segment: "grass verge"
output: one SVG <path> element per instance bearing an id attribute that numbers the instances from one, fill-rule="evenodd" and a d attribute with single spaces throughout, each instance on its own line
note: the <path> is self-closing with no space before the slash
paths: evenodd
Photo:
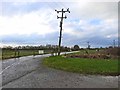
<path id="1" fill-rule="evenodd" d="M 52 67 L 53 68 L 62 70 L 67 71 L 78 73 L 85 74 L 93 74 L 108 75 L 118 75 L 120 74 L 120 70 L 118 73 L 118 60 L 116 59 L 117 60 L 109 59 L 97 59 L 81 58 L 67 58 L 60 56 L 50 56 L 52 57 L 48 57 L 43 60 L 43 64 L 49 67 Z"/>

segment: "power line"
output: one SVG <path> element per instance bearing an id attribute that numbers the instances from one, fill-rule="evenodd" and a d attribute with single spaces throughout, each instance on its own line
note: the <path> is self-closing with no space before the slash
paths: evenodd
<path id="1" fill-rule="evenodd" d="M 54 10 L 58 13 L 62 13 L 62 15 L 63 16 L 59 17 L 57 15 L 57 19 L 61 18 L 59 19 L 61 19 L 60 24 L 60 35 L 59 40 L 58 53 L 58 57 L 60 54 L 61 50 L 60 46 L 61 48 L 61 41 L 62 33 L 62 29 L 63 19 L 66 19 L 67 18 L 66 14 L 64 17 L 63 14 L 66 12 L 69 12 L 70 14 L 69 7 L 65 12 L 64 9 L 60 10 L 62 11 Z"/>

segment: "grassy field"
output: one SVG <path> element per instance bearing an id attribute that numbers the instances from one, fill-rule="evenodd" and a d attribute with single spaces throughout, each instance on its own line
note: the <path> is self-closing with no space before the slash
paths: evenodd
<path id="1" fill-rule="evenodd" d="M 82 54 L 86 54 L 86 51 L 91 54 L 94 53 L 96 53 L 96 50 L 91 50 L 85 49 L 87 50 L 79 50 L 79 52 L 69 54 L 69 55 Z M 102 51 L 102 50 L 101 49 L 101 51 Z"/>
<path id="2" fill-rule="evenodd" d="M 38 54 L 38 50 L 19 50 L 19 54 L 17 51 L 15 55 L 15 50 L 2 50 L 2 59 L 6 59 L 11 58 L 24 56 L 33 55 L 37 55 Z"/>
<path id="3" fill-rule="evenodd" d="M 74 72 L 84 74 L 94 74 L 109 75 L 116 75 L 120 74 L 120 70 L 118 73 L 118 60 L 108 59 L 104 60 L 106 59 L 97 59 L 81 58 L 67 58 L 60 56 L 50 56 L 52 57 L 45 58 L 43 62 L 43 64 L 49 67 L 66 71 Z"/>
<path id="4" fill-rule="evenodd" d="M 91 49 L 79 50 L 79 52 L 75 53 L 68 54 L 67 57 L 78 58 L 90 58 L 103 59 L 116 59 L 120 58 L 118 54 L 118 48 L 111 48 L 107 49 L 102 49 L 98 51 L 94 50 L 96 49 Z"/>

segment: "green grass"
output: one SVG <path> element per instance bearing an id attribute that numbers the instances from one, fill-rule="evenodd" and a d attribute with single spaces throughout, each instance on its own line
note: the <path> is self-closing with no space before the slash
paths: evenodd
<path id="1" fill-rule="evenodd" d="M 109 75 L 116 75 L 120 74 L 120 72 L 118 72 L 118 60 L 106 59 L 108 60 L 102 59 L 104 60 L 100 59 L 102 60 L 95 59 L 83 58 L 65 58 L 61 56 L 53 56 L 46 58 L 43 60 L 43 64 L 53 68 L 62 70 L 67 71 L 79 73 L 84 74 L 94 74 Z"/>
<path id="2" fill-rule="evenodd" d="M 22 49 L 19 50 L 19 54 L 18 56 L 18 52 L 16 52 L 16 57 L 15 54 L 15 50 L 13 49 L 3 49 L 2 52 L 2 59 L 0 59 L 1 60 L 9 59 L 10 58 L 14 58 L 19 56 L 20 57 L 24 56 L 35 55 L 39 55 L 39 51 L 38 53 L 39 50 L 34 50 L 30 49 L 26 50 Z M 44 50 L 44 54 L 52 53 L 50 51 Z"/>
<path id="3" fill-rule="evenodd" d="M 2 57 L 3 61 L 4 59 L 13 58 L 15 57 L 15 50 L 2 50 Z M 38 50 L 19 50 L 19 54 L 20 58 L 22 56 L 34 55 L 33 54 L 37 55 L 38 54 Z M 16 53 L 16 58 L 18 55 L 18 53 Z"/>
<path id="4" fill-rule="evenodd" d="M 87 50 L 89 54 L 99 53 L 95 51 L 97 50 L 91 50 L 87 49 L 85 50 L 79 50 L 79 52 L 68 54 L 71 55 L 82 54 L 80 55 L 85 54 L 86 54 L 86 52 Z M 99 50 L 102 51 L 104 50 Z"/>

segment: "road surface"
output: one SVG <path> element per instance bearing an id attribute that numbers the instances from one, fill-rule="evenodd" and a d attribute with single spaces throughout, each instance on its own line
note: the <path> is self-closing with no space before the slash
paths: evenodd
<path id="1" fill-rule="evenodd" d="M 50 68 L 47 67 L 41 64 L 44 57 L 47 57 L 51 55 L 47 54 L 45 55 L 39 55 L 34 57 L 32 56 L 23 57 L 10 59 L 8 60 L 4 60 L 2 63 L 2 70 L 0 73 L 2 76 L 2 88 L 118 88 L 118 76 L 104 76 L 96 75 L 98 76 L 92 75 L 84 75 L 75 73 L 67 72 Z"/>

